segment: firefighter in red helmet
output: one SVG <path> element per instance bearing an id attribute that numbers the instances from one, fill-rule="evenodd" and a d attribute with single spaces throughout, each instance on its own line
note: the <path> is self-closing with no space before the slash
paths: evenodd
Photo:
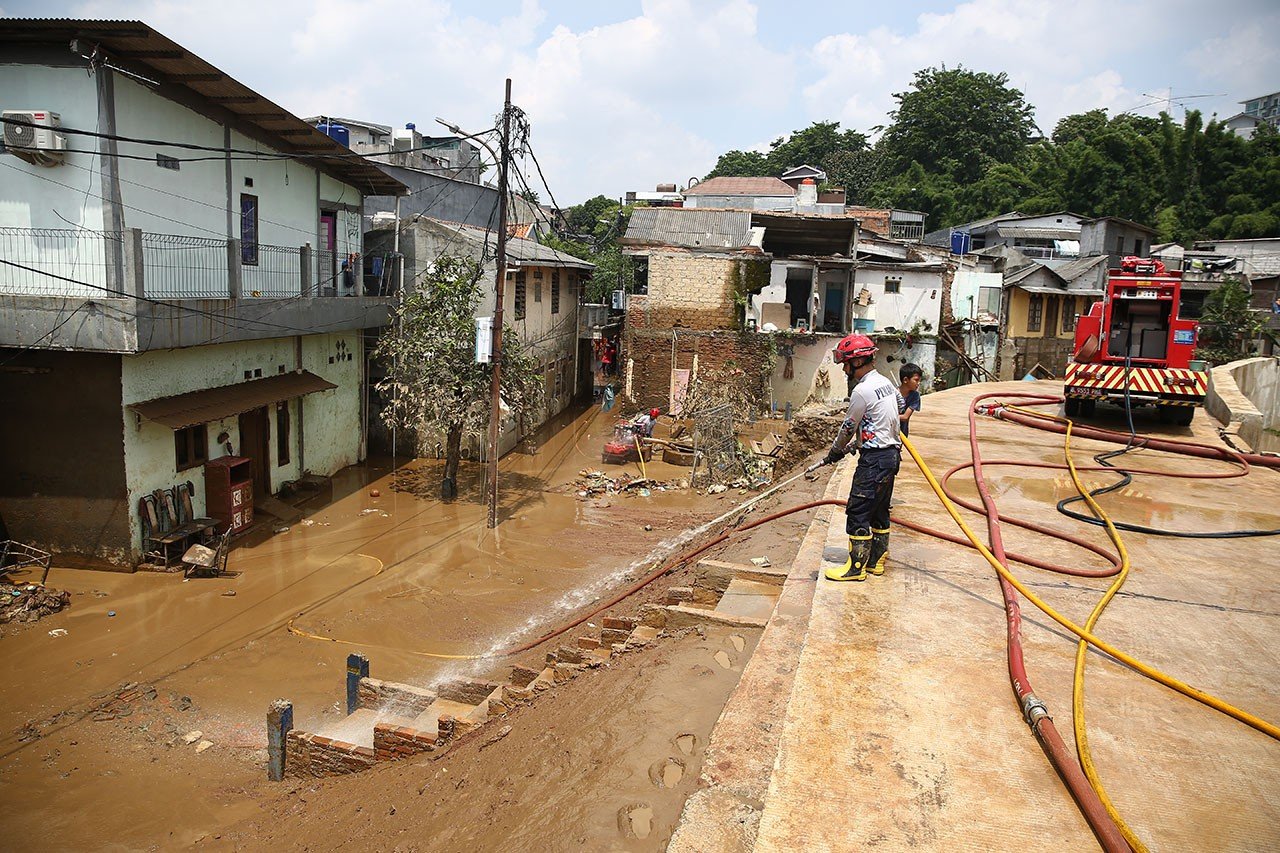
<path id="1" fill-rule="evenodd" d="M 838 461 L 851 446 L 860 452 L 846 509 L 846 530 L 850 541 L 849 558 L 842 567 L 826 569 L 824 576 L 834 581 L 863 581 L 869 574 L 882 575 L 887 561 L 890 522 L 889 509 L 896 474 L 899 468 L 901 449 L 898 390 L 896 385 L 875 370 L 873 361 L 878 348 L 868 336 L 854 333 L 842 339 L 833 352 L 834 362 L 842 366 L 851 383 L 848 412 L 826 457 L 828 463 Z"/>

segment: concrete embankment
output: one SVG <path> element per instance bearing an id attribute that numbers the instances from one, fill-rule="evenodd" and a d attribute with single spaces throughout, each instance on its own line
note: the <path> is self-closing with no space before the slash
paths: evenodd
<path id="1" fill-rule="evenodd" d="M 791 568 L 783 598 L 711 737 L 699 792 L 688 800 L 671 851 L 921 849 L 1093 849 L 1094 837 L 1022 719 L 1006 673 L 1005 616 L 994 573 L 976 551 L 895 528 L 888 573 L 859 584 L 815 580 L 822 568 L 844 559 L 844 516 L 838 511 L 818 513 Z M 1094 653 L 1088 656 L 1085 697 L 1094 762 L 1111 798 L 1135 832 L 1153 849 L 1276 850 L 1280 841 L 1280 743 Z M 1280 720 L 1280 687 L 1271 676 L 1273 650 L 1280 641 L 1280 581 L 1269 567 L 1274 543 L 1267 539 L 1200 539 L 1191 550 L 1180 540 L 1126 533 L 1134 568 L 1124 588 L 1098 625 L 1099 635 L 1138 658 L 1270 721 Z M 1270 507 L 1280 506 L 1280 484 L 1269 470 L 1231 481 L 1171 480 L 1140 474 L 1132 486 L 1102 498 L 1105 508 L 1119 520 L 1191 530 L 1280 527 Z M 925 459 L 938 471 L 969 459 L 966 418 L 971 398 L 984 391 L 1060 393 L 1059 382 L 974 385 L 929 395 L 911 436 Z M 1022 642 L 1032 683 L 1064 737 L 1071 737 L 1074 638 L 1024 601 Z M 1105 543 L 1102 533 L 1062 518 L 1053 503 L 1075 491 L 1060 470 L 991 465 L 986 479 L 1001 512 Z M 1061 437 L 1007 423 L 982 421 L 979 436 L 986 458 L 1059 464 L 1063 450 Z M 1014 572 L 1055 608 L 1081 623 L 1109 585 L 1107 579 L 1070 577 L 1015 565 Z M 910 459 L 904 461 L 895 493 L 895 516 L 953 532 L 954 526 Z M 1102 561 L 1074 546 L 1005 525 L 1008 548 L 1059 564 L 1100 568 Z M 1216 443 L 1216 424 L 1199 413 L 1190 429 L 1158 424 L 1153 414 L 1138 414 L 1138 431 Z M 1142 467 L 1179 474 L 1212 469 L 1217 463 L 1142 451 Z M 1110 446 L 1082 439 L 1071 443 L 1078 464 Z M 846 494 L 853 466 L 847 461 L 834 475 L 830 493 Z M 1123 413 L 1099 411 L 1104 426 L 1118 426 Z M 1087 473 L 1090 489 L 1113 481 L 1108 475 Z M 962 474 L 954 487 L 972 493 Z M 788 618 L 785 601 L 800 609 Z M 984 520 L 966 514 L 979 531 Z"/>
<path id="2" fill-rule="evenodd" d="M 1211 373 L 1211 385 L 1204 407 L 1219 420 L 1228 425 L 1239 424 L 1236 434 L 1256 452 L 1271 452 L 1280 450 L 1280 357 L 1257 357 L 1237 361 L 1214 368 Z"/>

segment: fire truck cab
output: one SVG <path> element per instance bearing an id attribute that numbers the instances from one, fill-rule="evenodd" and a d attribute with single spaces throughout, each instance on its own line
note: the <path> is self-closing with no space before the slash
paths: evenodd
<path id="1" fill-rule="evenodd" d="M 1167 271 L 1161 261 L 1129 257 L 1124 258 L 1120 269 L 1109 270 L 1103 301 L 1093 303 L 1077 323 L 1074 353 L 1065 373 L 1065 411 L 1068 416 L 1091 415 L 1099 399 L 1130 406 L 1155 405 L 1162 421 L 1190 425 L 1195 407 L 1203 405 L 1207 390 L 1207 363 L 1194 359 L 1198 325 L 1196 321 L 1179 317 L 1181 273 Z"/>

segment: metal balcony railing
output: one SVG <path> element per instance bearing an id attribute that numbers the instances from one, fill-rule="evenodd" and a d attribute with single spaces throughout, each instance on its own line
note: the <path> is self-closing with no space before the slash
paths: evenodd
<path id="1" fill-rule="evenodd" d="M 328 250 L 314 250 L 310 245 L 287 247 L 258 244 L 256 253 L 247 253 L 257 263 L 246 263 L 240 241 L 145 232 L 133 228 L 118 233 L 85 229 L 44 229 L 0 227 L 0 271 L 0 294 L 100 298 L 135 296 L 156 299 L 231 299 L 317 297 L 360 294 L 362 279 L 360 258 Z"/>

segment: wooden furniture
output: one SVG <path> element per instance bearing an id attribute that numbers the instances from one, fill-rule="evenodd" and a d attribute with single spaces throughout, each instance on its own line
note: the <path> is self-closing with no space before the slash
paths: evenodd
<path id="1" fill-rule="evenodd" d="M 237 533 L 249 527 L 253 520 L 253 502 L 254 488 L 251 459 L 245 457 L 226 456 L 207 461 L 205 468 L 206 513 L 219 521 L 219 527 Z"/>

